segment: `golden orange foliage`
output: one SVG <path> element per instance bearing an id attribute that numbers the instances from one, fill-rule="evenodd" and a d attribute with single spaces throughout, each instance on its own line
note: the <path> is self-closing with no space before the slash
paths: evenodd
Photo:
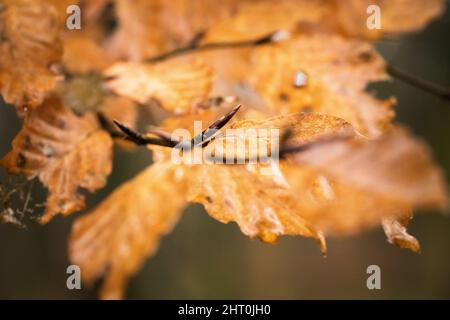
<path id="1" fill-rule="evenodd" d="M 1 160 L 1 164 L 11 173 L 22 174 L 31 179 L 37 176 L 49 190 L 45 213 L 41 219 L 43 223 L 47 222 L 55 215 L 59 213 L 67 215 L 84 208 L 84 196 L 78 192 L 80 187 L 92 192 L 104 186 L 106 182 L 106 178 L 111 171 L 112 147 L 112 141 L 109 135 L 98 128 L 95 117 L 91 114 L 79 118 L 69 109 L 62 104 L 58 97 L 50 97 L 40 107 L 29 113 L 25 119 L 23 127 L 13 142 L 13 150 Z"/>
<path id="2" fill-rule="evenodd" d="M 76 220 L 69 241 L 70 260 L 81 267 L 84 280 L 91 284 L 97 277 L 106 276 L 101 291 L 101 298 L 122 298 L 128 278 L 136 272 L 145 259 L 156 252 L 161 237 L 169 232 L 189 202 L 201 203 L 210 216 L 223 223 L 235 222 L 245 235 L 272 243 L 281 235 L 299 235 L 313 238 L 325 254 L 327 235 L 344 236 L 382 225 L 390 243 L 418 252 L 420 244 L 406 229 L 414 210 L 420 208 L 445 208 L 448 204 L 448 192 L 443 175 L 425 144 L 406 129 L 393 123 L 395 99 L 379 100 L 365 90 L 370 82 L 388 80 L 385 61 L 370 41 L 386 36 L 421 29 L 444 9 L 442 0 L 369 1 L 381 7 L 383 30 L 369 31 L 366 26 L 368 0 L 306 0 L 222 0 L 219 5 L 216 0 L 122 0 L 82 1 L 84 25 L 82 30 L 67 31 L 63 23 L 67 1 L 0 0 L 0 93 L 6 102 L 15 106 L 23 120 L 22 129 L 12 143 L 12 149 L 1 161 L 1 165 L 13 174 L 23 174 L 29 179 L 37 177 L 49 191 L 46 208 L 40 222 L 45 223 L 57 214 L 68 215 L 85 207 L 83 190 L 93 192 L 104 186 L 111 171 L 113 140 L 123 144 L 124 139 L 151 146 L 155 162 L 133 179 L 123 184 L 92 211 Z M 174 163 L 170 158 L 172 149 L 153 145 L 155 141 L 167 141 L 171 131 L 178 128 L 192 130 L 195 119 L 220 130 L 192 150 L 206 152 L 213 158 L 250 161 L 253 149 L 234 150 L 243 141 L 246 146 L 262 145 L 273 153 L 272 143 L 258 133 L 227 134 L 226 129 L 277 129 L 280 133 L 280 162 L 217 164 Z M 148 106 L 165 119 L 145 135 L 134 132 L 139 111 L 138 104 Z M 114 10 L 118 25 L 113 29 L 103 21 L 109 10 Z M 235 114 L 237 101 L 243 105 L 235 120 L 229 120 Z M 117 121 L 125 136 L 112 124 Z"/>

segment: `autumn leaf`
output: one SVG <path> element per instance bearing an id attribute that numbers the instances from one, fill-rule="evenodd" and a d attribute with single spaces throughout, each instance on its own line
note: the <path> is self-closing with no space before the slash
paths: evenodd
<path id="1" fill-rule="evenodd" d="M 348 121 L 361 133 L 369 137 L 376 137 L 389 128 L 394 115 L 393 107 L 395 103 L 395 99 L 380 100 L 365 91 L 368 83 L 386 80 L 385 62 L 369 43 L 346 39 L 340 36 L 312 32 L 279 43 L 255 48 L 251 52 L 243 51 L 228 53 L 229 58 L 224 58 L 223 54 L 209 53 L 201 56 L 212 65 L 220 78 L 230 85 L 237 81 L 245 84 L 258 95 L 262 97 L 262 103 L 267 105 L 269 114 L 275 114 L 308 111 L 330 114 Z M 232 68 L 233 64 L 238 64 L 237 70 Z"/>
<path id="2" fill-rule="evenodd" d="M 155 253 L 158 247 L 160 238 L 170 231 L 179 218 L 186 203 L 185 198 L 186 185 L 185 178 L 186 170 L 165 162 L 154 164 L 145 170 L 136 177 L 119 188 L 92 212 L 76 221 L 70 237 L 70 260 L 82 268 L 84 280 L 91 284 L 99 275 L 106 274 L 106 278 L 101 290 L 101 297 L 107 299 L 117 299 L 122 297 L 127 279 L 139 268 L 145 258 Z"/>
<path id="3" fill-rule="evenodd" d="M 446 208 L 448 204 L 448 192 L 443 174 L 433 161 L 427 148 L 403 129 L 396 127 L 375 140 L 369 140 L 358 138 L 342 141 L 334 141 L 305 150 L 293 154 L 295 165 L 290 165 L 282 170 L 290 184 L 304 200 L 310 200 L 318 205 L 317 211 L 310 211 L 305 218 L 314 227 L 326 234 L 344 235 L 354 233 L 381 223 L 383 219 L 394 219 L 401 218 L 412 209 L 423 208 Z M 306 179 L 312 179 L 313 185 Z"/>
<path id="4" fill-rule="evenodd" d="M 190 183 L 189 199 L 194 202 L 202 203 L 210 215 L 224 223 L 235 221 L 239 226 L 243 233 L 251 237 L 258 237 L 267 242 L 274 242 L 279 235 L 302 235 L 308 237 L 313 237 L 319 242 L 322 251 L 326 252 L 326 246 L 322 235 L 311 228 L 301 215 L 286 204 L 284 197 L 292 196 L 285 190 L 286 184 L 276 163 L 269 163 L 267 168 L 260 168 L 257 164 L 237 165 L 204 164 L 196 171 L 195 180 Z M 353 134 L 353 128 L 343 120 L 334 117 L 316 114 L 293 114 L 273 118 L 262 121 L 243 120 L 233 123 L 229 128 L 234 130 L 232 135 L 225 133 L 214 138 L 207 148 L 215 150 L 215 159 L 222 160 L 222 156 L 236 155 L 233 163 L 238 163 L 238 159 L 249 160 L 248 153 L 254 151 L 246 147 L 241 155 L 238 146 L 247 140 L 257 139 L 255 154 L 262 151 L 270 157 L 269 151 L 272 147 L 268 141 L 266 148 L 262 147 L 260 140 L 266 140 L 269 136 L 267 132 L 262 136 L 258 135 L 260 129 L 277 129 L 282 131 L 292 127 L 291 138 L 298 143 L 306 143 L 337 136 L 346 137 Z M 265 177 L 260 170 L 265 170 L 269 172 Z M 233 133 L 240 129 L 239 133 Z"/>
<path id="5" fill-rule="evenodd" d="M 107 133 L 98 129 L 95 117 L 91 113 L 79 118 L 71 110 L 62 105 L 60 99 L 52 96 L 27 116 L 22 129 L 13 141 L 13 149 L 1 160 L 1 164 L 11 173 L 18 174 L 24 174 L 29 180 L 37 176 L 49 190 L 45 213 L 41 218 L 41 223 L 46 223 L 54 216 L 59 213 L 67 215 L 84 207 L 84 196 L 79 192 L 83 189 L 92 192 L 104 186 L 107 177 L 111 171 L 112 144 L 111 139 Z"/>
<path id="6" fill-rule="evenodd" d="M 59 36 L 59 26 L 57 22 L 57 12 L 53 7 L 44 1 L 22 0 L 1 0 L 0 5 L 0 92 L 6 102 L 22 108 L 33 108 L 41 104 L 49 91 L 55 88 L 57 81 L 61 79 L 53 67 L 61 61 L 62 47 Z"/>
<path id="7" fill-rule="evenodd" d="M 120 95 L 128 97 L 140 103 L 145 103 L 152 99 L 157 101 L 163 108 L 176 114 L 189 112 L 189 110 L 195 103 L 200 102 L 206 99 L 212 87 L 212 72 L 207 66 L 198 60 L 190 60 L 182 59 L 180 60 L 172 60 L 155 64 L 130 63 L 119 63 L 114 65 L 105 71 L 104 75 L 110 79 L 107 84 L 111 90 Z"/>

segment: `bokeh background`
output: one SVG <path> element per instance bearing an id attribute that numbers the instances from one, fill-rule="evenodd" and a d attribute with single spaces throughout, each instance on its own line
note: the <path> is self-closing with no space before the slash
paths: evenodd
<path id="1" fill-rule="evenodd" d="M 323 258 L 314 241 L 302 238 L 284 237 L 275 245 L 267 245 L 242 235 L 235 224 L 224 225 L 210 218 L 200 206 L 190 206 L 172 233 L 164 238 L 157 254 L 146 262 L 140 271 L 130 280 L 127 296 L 132 299 L 354 299 L 411 299 L 450 298 L 450 217 L 436 212 L 423 212 L 417 214 L 409 229 L 421 241 L 422 253 L 416 254 L 388 245 L 381 228 L 346 238 L 328 238 L 329 253 L 327 258 Z M 30 221 L 26 231 L 11 225 L 0 225 L 0 299 L 95 299 L 97 286 L 70 291 L 66 288 L 67 240 L 72 222 L 80 213 L 67 218 L 59 217 L 44 227 Z M 429 25 L 423 32 L 384 40 L 377 45 L 385 58 L 398 68 L 450 88 L 450 12 L 448 8 L 443 17 Z M 429 142 L 436 159 L 450 177 L 450 104 L 398 81 L 372 85 L 369 88 L 381 96 L 395 95 L 398 99 L 397 121 L 407 125 Z M 91 208 L 122 182 L 132 177 L 151 161 L 151 155 L 144 149 L 132 154 L 116 149 L 114 169 L 107 188 L 88 198 Z M 19 129 L 20 123 L 12 107 L 0 106 L 0 158 L 9 150 L 11 141 Z M 380 265 L 382 273 L 382 289 L 369 291 L 366 287 L 366 267 L 372 264 Z M 5 180 L 5 172 L 0 170 L 0 179 Z"/>

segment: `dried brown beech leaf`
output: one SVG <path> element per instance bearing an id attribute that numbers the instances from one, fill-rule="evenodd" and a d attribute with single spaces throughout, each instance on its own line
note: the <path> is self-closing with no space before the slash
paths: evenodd
<path id="1" fill-rule="evenodd" d="M 16 174 L 24 174 L 29 180 L 37 176 L 49 190 L 49 194 L 45 212 L 41 219 L 41 223 L 46 223 L 54 216 L 59 213 L 67 215 L 84 207 L 84 196 L 79 192 L 83 189 L 92 192 L 104 186 L 107 177 L 111 171 L 112 145 L 111 139 L 106 132 L 98 130 L 96 119 L 91 113 L 83 117 L 77 117 L 72 111 L 61 104 L 59 98 L 51 97 L 27 116 L 22 129 L 13 141 L 13 149 L 1 160 L 1 164 L 10 172 Z"/>
<path id="2" fill-rule="evenodd" d="M 206 100 L 212 86 L 213 77 L 211 69 L 207 65 L 196 59 L 177 59 L 155 64 L 129 63 L 117 63 L 103 73 L 110 79 L 107 84 L 111 90 L 120 95 L 128 97 L 140 103 L 147 103 L 150 99 L 157 100 L 163 108 L 176 114 L 189 112 L 194 103 Z"/>
<path id="3" fill-rule="evenodd" d="M 56 10 L 49 4 L 44 1 L 24 0 L 1 0 L 0 9 L 0 92 L 6 102 L 19 107 L 35 107 L 42 103 L 47 92 L 55 88 L 57 81 L 61 78 L 50 68 L 61 60 L 62 48 L 60 41 Z"/>
<path id="4" fill-rule="evenodd" d="M 414 31 L 422 29 L 431 20 L 443 12 L 445 4 L 443 0 L 431 0 L 427 1 L 415 0 L 397 0 L 393 1 L 373 0 L 355 0 L 343 1 L 335 0 L 336 6 L 336 11 L 338 23 L 346 35 L 355 36 L 359 36 L 370 39 L 376 39 L 388 34 L 393 34 Z M 381 28 L 375 28 L 369 29 L 367 26 L 368 15 L 367 10 L 370 5 L 377 5 L 380 9 Z"/>
<path id="5" fill-rule="evenodd" d="M 376 137 L 388 128 L 394 116 L 393 101 L 389 100 L 384 101 L 378 100 L 365 91 L 367 84 L 371 82 L 385 80 L 385 64 L 382 58 L 370 44 L 331 35 L 314 33 L 296 37 L 279 45 L 267 46 L 254 50 L 250 67 L 251 71 L 249 81 L 256 91 L 261 94 L 271 107 L 281 112 L 312 111 L 324 113 L 339 117 L 349 122 L 361 133 L 370 137 Z"/>
<path id="6" fill-rule="evenodd" d="M 186 189 L 184 169 L 166 162 L 154 164 L 130 181 L 120 187 L 92 212 L 80 218 L 75 222 L 70 238 L 70 258 L 72 262 L 80 266 L 83 270 L 82 277 L 89 283 L 106 272 L 106 278 L 101 291 L 101 297 L 107 299 L 117 299 L 122 297 L 126 281 L 139 267 L 145 258 L 154 254 L 158 247 L 160 238 L 171 230 L 173 226 L 178 220 L 185 204 L 185 193 Z"/>
<path id="7" fill-rule="evenodd" d="M 418 240 L 407 232 L 407 228 L 409 221 L 412 217 L 412 213 L 407 216 L 397 220 L 391 219 L 385 219 L 381 222 L 385 233 L 388 239 L 388 242 L 402 248 L 408 249 L 419 254 L 420 250 L 420 244 Z"/>
<path id="8" fill-rule="evenodd" d="M 202 203 L 210 215 L 222 222 L 227 223 L 234 220 L 245 234 L 252 237 L 258 237 L 267 242 L 274 242 L 279 235 L 301 235 L 314 238 L 319 241 L 322 251 L 327 250 L 322 235 L 312 229 L 296 210 L 296 206 L 288 205 L 296 202 L 296 196 L 290 191 L 286 182 L 276 164 L 272 163 L 261 168 L 257 165 L 224 165 L 204 164 L 197 171 L 188 197 L 192 201 Z M 292 129 L 289 140 L 301 144 L 337 136 L 352 136 L 354 132 L 352 126 L 340 119 L 330 116 L 315 114 L 294 114 L 272 118 L 264 121 L 243 120 L 233 123 L 230 128 L 235 129 L 277 129 L 281 131 Z M 213 149 L 218 150 L 226 143 L 225 149 L 221 150 L 225 156 L 229 156 L 229 145 L 235 148 L 241 141 L 234 141 L 255 138 L 259 140 L 268 138 L 259 136 L 257 132 L 253 137 L 249 132 L 244 130 L 240 135 L 230 135 L 225 132 L 222 136 L 214 139 L 210 144 Z M 247 156 L 234 153 L 239 158 L 248 158 Z M 265 170 L 266 175 L 262 174 L 261 170 Z"/>
<path id="9" fill-rule="evenodd" d="M 263 175 L 257 165 L 204 165 L 196 171 L 195 181 L 192 181 L 188 196 L 188 200 L 203 204 L 209 215 L 223 223 L 236 222 L 243 233 L 252 238 L 257 237 L 266 242 L 273 243 L 281 235 L 299 235 L 307 237 L 312 237 L 318 241 L 322 251 L 326 253 L 326 246 L 325 241 L 321 234 L 317 232 L 291 207 L 287 203 L 286 198 L 291 196 L 281 180 L 279 180 L 275 168 L 273 174 Z"/>

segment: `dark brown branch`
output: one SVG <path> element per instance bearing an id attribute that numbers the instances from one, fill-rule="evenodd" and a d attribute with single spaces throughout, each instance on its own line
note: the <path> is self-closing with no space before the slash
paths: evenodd
<path id="1" fill-rule="evenodd" d="M 128 140 L 140 146 L 145 145 L 157 145 L 167 147 L 171 147 L 171 148 L 175 147 L 178 142 L 168 139 L 159 137 L 157 138 L 148 136 L 132 129 L 121 123 L 115 120 L 113 120 L 117 127 L 125 134 L 124 139 Z"/>
<path id="2" fill-rule="evenodd" d="M 211 124 L 211 125 L 200 134 L 196 136 L 190 141 L 180 141 L 172 140 L 169 134 L 159 130 L 153 129 L 148 132 L 157 136 L 157 138 L 146 135 L 128 127 L 115 120 L 114 121 L 115 125 L 126 135 L 122 137 L 138 145 L 156 145 L 173 148 L 183 148 L 190 145 L 191 147 L 203 145 L 204 146 L 206 145 L 202 143 L 212 137 L 215 133 L 226 125 L 230 121 L 240 108 L 242 105 L 238 105 L 225 115 Z"/>
<path id="3" fill-rule="evenodd" d="M 163 54 L 145 59 L 145 62 L 153 63 L 185 54 L 195 51 L 202 51 L 235 48 L 239 48 L 257 46 L 273 42 L 279 41 L 285 38 L 285 31 L 277 31 L 261 37 L 254 39 L 241 41 L 227 42 L 208 43 L 202 44 L 198 41 L 191 41 L 187 46 L 175 49 L 175 50 L 164 53 Z"/>
<path id="4" fill-rule="evenodd" d="M 440 98 L 447 101 L 450 101 L 450 89 L 436 84 L 421 78 L 415 76 L 398 69 L 388 63 L 387 67 L 387 71 L 391 76 L 408 84 L 414 87 L 422 90 Z"/>

